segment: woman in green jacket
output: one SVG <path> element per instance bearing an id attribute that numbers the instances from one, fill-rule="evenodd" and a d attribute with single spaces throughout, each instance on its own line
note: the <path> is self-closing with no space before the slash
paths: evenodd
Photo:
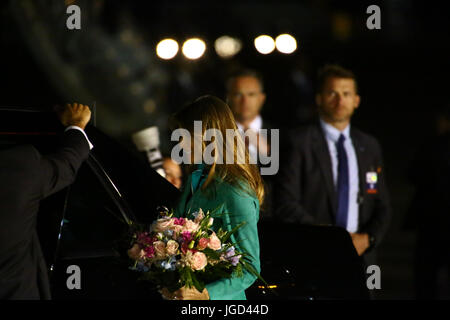
<path id="1" fill-rule="evenodd" d="M 176 113 L 173 118 L 176 127 L 188 130 L 192 141 L 183 141 L 183 152 L 187 152 L 188 159 L 194 162 L 195 148 L 201 148 L 202 163 L 191 166 L 192 173 L 184 184 L 179 202 L 174 213 L 177 217 L 184 216 L 191 219 L 190 214 L 199 210 L 214 212 L 214 223 L 212 227 L 216 232 L 219 228 L 229 231 L 244 221 L 246 223 L 231 236 L 231 241 L 236 244 L 237 249 L 248 253 L 253 267 L 260 273 L 259 244 L 257 225 L 259 217 L 259 209 L 263 201 L 264 191 L 263 183 L 257 166 L 249 163 L 249 157 L 237 128 L 230 109 L 224 101 L 212 96 L 203 96 Z M 165 298 L 172 299 L 195 300 L 246 300 L 245 291 L 257 278 L 245 269 L 242 277 L 224 278 L 207 284 L 204 291 L 200 292 L 193 288 L 184 287 L 174 293 L 163 290 Z M 232 140 L 215 138 L 211 143 L 205 144 L 205 133 L 208 129 L 212 129 L 223 137 L 227 137 L 227 129 L 232 129 L 236 133 Z M 201 133 L 194 129 L 194 121 L 201 121 Z M 209 148 L 211 157 L 206 159 L 205 147 L 212 144 L 215 148 Z M 233 159 L 233 163 L 227 164 L 226 157 L 220 158 L 225 154 Z"/>

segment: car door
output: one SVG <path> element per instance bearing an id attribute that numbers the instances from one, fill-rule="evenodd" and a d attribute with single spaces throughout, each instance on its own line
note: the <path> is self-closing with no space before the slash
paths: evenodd
<path id="1" fill-rule="evenodd" d="M 128 270 L 129 260 L 126 255 L 127 245 L 123 240 L 127 234 L 131 222 L 149 223 L 156 218 L 156 207 L 162 205 L 172 208 L 180 192 L 152 169 L 143 157 L 127 149 L 92 126 L 86 131 L 94 147 L 88 159 L 79 170 L 76 181 L 69 187 L 57 242 L 54 261 L 50 266 L 52 289 L 54 299 L 136 299 L 162 299 L 151 284 L 137 281 L 138 274 Z M 77 283 L 75 275 L 78 271 L 80 275 Z"/>

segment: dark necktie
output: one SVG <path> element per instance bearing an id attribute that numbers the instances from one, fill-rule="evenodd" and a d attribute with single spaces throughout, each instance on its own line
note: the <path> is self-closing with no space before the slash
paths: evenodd
<path id="1" fill-rule="evenodd" d="M 343 134 L 341 134 L 336 145 L 337 149 L 338 167 L 337 189 L 338 203 L 337 213 L 336 220 L 336 225 L 345 228 L 347 227 L 348 212 L 349 200 L 349 172 L 347 154 L 344 145 L 345 138 Z"/>

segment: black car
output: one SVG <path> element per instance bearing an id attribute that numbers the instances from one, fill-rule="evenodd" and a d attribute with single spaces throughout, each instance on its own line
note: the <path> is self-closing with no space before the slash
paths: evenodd
<path id="1" fill-rule="evenodd" d="M 126 257 L 126 245 L 122 240 L 129 230 L 129 222 L 151 223 L 156 217 L 157 206 L 174 207 L 180 192 L 152 169 L 144 156 L 134 149 L 107 136 L 94 126 L 88 125 L 86 132 L 94 146 L 88 159 L 79 170 L 76 180 L 72 185 L 44 200 L 41 205 L 38 217 L 38 229 L 42 248 L 48 265 L 53 299 L 162 299 L 151 283 L 138 281 L 138 274 L 128 269 L 130 261 Z M 368 294 L 362 260 L 358 257 L 346 232 L 341 228 L 322 226 L 301 226 L 280 224 L 272 221 L 263 221 L 258 225 L 261 245 L 261 275 L 268 282 L 269 288 L 258 280 L 247 291 L 247 299 L 367 299 Z M 53 112 L 30 108 L 0 107 L 0 147 L 21 143 L 31 143 L 43 153 L 51 151 L 57 143 L 60 134 L 64 129 Z M 81 272 L 81 288 L 69 289 L 68 282 L 73 271 L 69 266 L 77 266 Z"/>

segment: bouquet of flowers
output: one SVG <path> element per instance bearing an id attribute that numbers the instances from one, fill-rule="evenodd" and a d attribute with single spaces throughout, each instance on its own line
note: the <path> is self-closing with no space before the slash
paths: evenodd
<path id="1" fill-rule="evenodd" d="M 165 210 L 160 211 L 158 219 L 151 224 L 146 231 L 144 226 L 137 226 L 132 233 L 128 256 L 135 261 L 131 269 L 142 273 L 142 279 L 149 280 L 160 287 L 164 287 L 173 292 L 184 286 L 194 287 L 201 293 L 207 283 L 222 278 L 241 277 L 244 268 L 259 278 L 264 281 L 250 263 L 247 253 L 238 251 L 235 244 L 230 242 L 230 236 L 244 225 L 245 221 L 230 231 L 218 230 L 216 234 L 211 228 L 214 220 L 209 211 L 205 213 L 201 210 L 192 214 L 195 219 L 177 218 L 165 208 Z"/>

